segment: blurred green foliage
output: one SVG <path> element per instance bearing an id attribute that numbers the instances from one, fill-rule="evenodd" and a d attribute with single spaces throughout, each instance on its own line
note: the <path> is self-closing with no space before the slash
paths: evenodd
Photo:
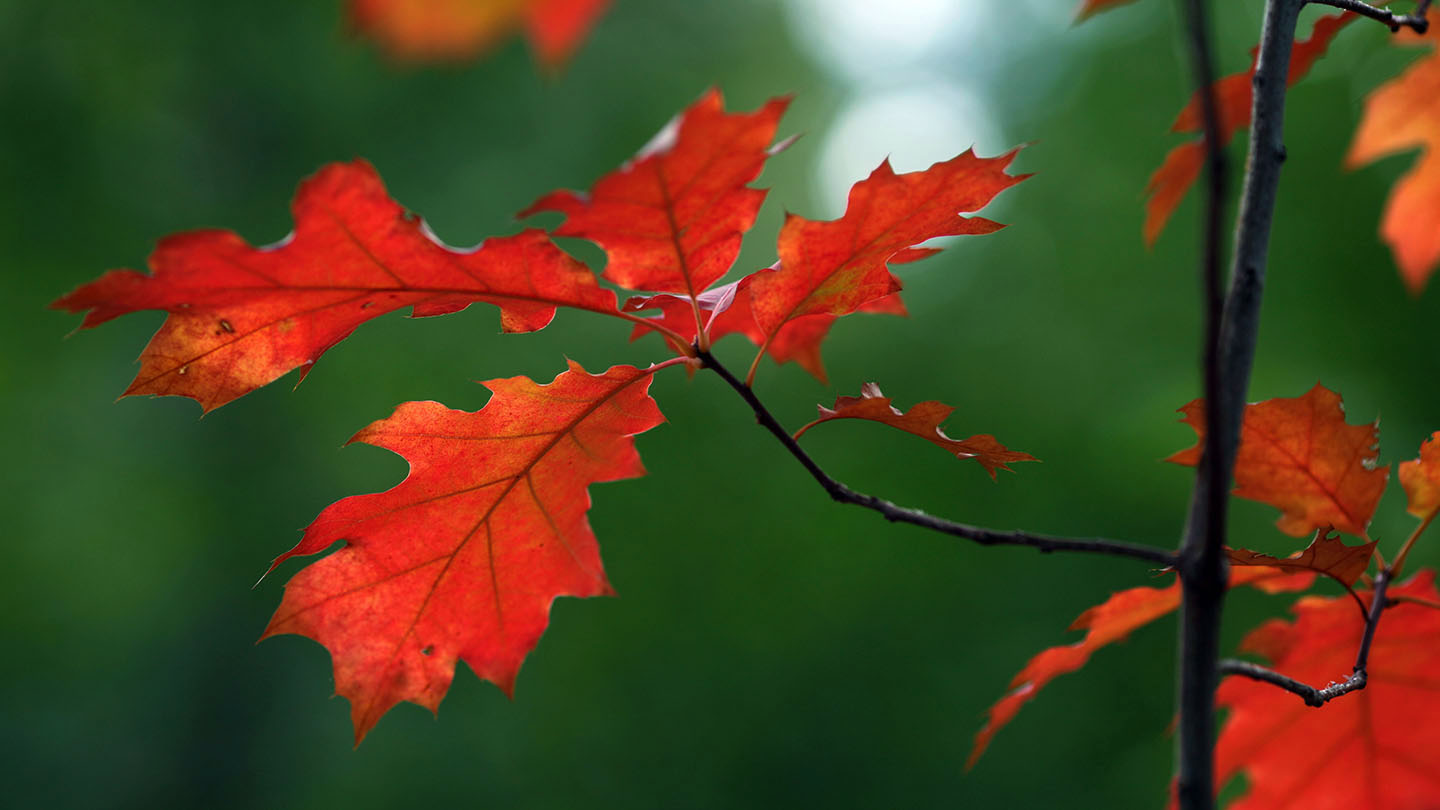
<path id="1" fill-rule="evenodd" d="M 322 648 L 293 636 L 253 646 L 296 562 L 252 591 L 252 582 L 321 508 L 345 495 L 387 488 L 405 474 L 403 460 L 371 447 L 338 448 L 352 432 L 410 398 L 478 409 L 486 398 L 472 380 L 521 374 L 549 380 L 571 356 L 591 369 L 663 358 L 658 340 L 627 344 L 618 325 L 572 312 L 538 335 L 501 336 L 491 307 L 420 322 L 393 315 L 359 329 L 292 392 L 293 376 L 203 418 L 186 399 L 112 401 L 161 315 L 134 316 L 62 341 L 78 319 L 44 310 L 50 300 L 112 266 L 140 266 L 158 236 L 203 225 L 233 228 L 259 245 L 284 236 L 294 184 L 325 161 L 362 156 L 452 245 L 516 230 L 511 214 L 552 187 L 587 187 L 710 85 L 743 110 L 779 93 L 799 93 L 782 131 L 809 133 L 761 178 L 774 191 L 738 269 L 768 265 L 783 210 L 832 215 L 841 205 L 811 192 L 826 135 L 857 86 L 806 55 L 807 5 L 748 0 L 619 0 L 561 78 L 542 79 L 518 40 L 474 65 L 396 67 L 344 32 L 337 3 L 38 3 L 0 1 L 0 234 L 7 305 L 0 327 L 0 417 L 8 457 L 0 469 L 0 523 L 11 573 L 0 597 L 5 644 L 0 756 L 9 807 L 383 808 L 449 801 L 488 807 L 1160 807 L 1169 777 L 1174 621 L 1161 622 L 1053 685 L 1003 733 L 972 774 L 960 768 L 985 709 L 1032 652 L 1067 640 L 1066 623 L 1113 590 L 1153 581 L 1131 562 L 973 547 L 831 504 L 713 375 L 668 374 L 653 389 L 670 423 L 638 440 L 651 475 L 595 488 L 592 518 L 620 599 L 558 601 L 550 631 L 526 663 L 514 702 L 462 670 L 437 720 L 409 704 L 392 711 L 357 751 Z M 1156 461 L 1192 440 L 1172 411 L 1197 394 L 1196 203 L 1187 201 L 1153 253 L 1140 244 L 1140 189 L 1175 139 L 1166 128 L 1189 94 L 1170 4 L 1149 0 L 1069 28 L 1072 0 L 990 1 L 1009 10 L 1008 26 L 972 31 L 930 62 L 960 80 L 977 41 L 1003 56 L 974 85 L 994 117 L 975 125 L 1029 146 L 1017 166 L 1037 174 L 986 213 L 1014 226 L 904 269 L 912 318 L 847 318 L 826 347 L 832 386 L 766 363 L 757 387 L 782 419 L 798 425 L 821 403 L 874 379 L 903 406 L 931 398 L 957 405 L 951 433 L 989 432 L 1044 459 L 992 484 L 979 469 L 871 425 L 840 424 L 814 432 L 813 454 L 852 486 L 970 523 L 1173 544 L 1183 520 L 1191 473 Z M 1357 24 L 1291 95 L 1288 149 L 1252 398 L 1300 395 L 1318 380 L 1344 393 L 1355 421 L 1384 414 L 1382 462 L 1406 459 L 1440 422 L 1440 383 L 1433 337 L 1440 297 L 1407 298 L 1375 229 L 1386 191 L 1409 157 L 1350 173 L 1339 168 L 1364 95 L 1408 60 L 1377 25 Z M 1241 69 L 1258 28 L 1258 2 L 1217 3 L 1223 68 Z M 1273 509 L 1236 503 L 1235 542 L 1278 553 L 1296 546 L 1272 529 Z M 1227 640 L 1285 607 L 1284 599 L 1240 593 L 1227 610 Z M 1411 527 L 1397 486 L 1384 500 L 1372 534 L 1391 551 Z M 720 354 L 742 368 L 751 350 L 725 341 Z M 899 120 L 877 136 L 905 140 L 915 125 Z M 598 267 L 604 259 L 591 245 L 566 243 Z"/>

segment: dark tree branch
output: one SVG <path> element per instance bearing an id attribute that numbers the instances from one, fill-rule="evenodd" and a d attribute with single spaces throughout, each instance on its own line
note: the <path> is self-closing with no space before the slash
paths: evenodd
<path id="1" fill-rule="evenodd" d="M 826 474 L 778 422 L 749 387 L 738 379 L 708 351 L 696 348 L 696 353 L 703 367 L 714 371 L 750 405 L 759 424 L 768 430 L 802 465 L 835 501 L 861 506 L 878 512 L 889 521 L 907 523 L 986 545 L 1009 545 L 1032 547 L 1043 553 L 1062 551 L 1086 552 L 1133 558 L 1167 567 L 1175 565 L 1176 555 L 1163 549 L 1099 538 L 1073 538 L 1049 536 L 1019 531 L 999 531 L 950 521 L 897 505 L 883 499 L 857 492 Z"/>
<path id="2" fill-rule="evenodd" d="M 1177 567 L 1183 583 L 1180 659 L 1178 800 L 1181 810 L 1214 810 L 1214 691 L 1218 682 L 1219 632 L 1227 575 L 1223 549 L 1228 493 L 1256 344 L 1266 259 L 1281 165 L 1284 161 L 1283 118 L 1288 69 L 1298 15 L 1306 0 L 1267 0 L 1255 70 L 1249 152 L 1236 230 L 1230 282 L 1213 348 L 1207 330 L 1206 399 L 1207 442 L 1194 489 Z M 1202 99 L 1211 92 L 1208 28 L 1203 0 L 1185 0 L 1188 40 Z M 1209 280 L 1211 251 L 1219 249 L 1209 225 L 1224 200 L 1211 195 L 1206 212 L 1206 303 L 1215 306 Z M 1213 100 L 1202 100 L 1202 113 L 1214 116 Z M 1206 136 L 1211 154 L 1220 146 L 1218 138 Z M 1223 164 L 1212 154 L 1208 164 L 1212 172 Z M 1212 176 L 1208 187 L 1212 194 L 1222 181 Z M 1215 131 L 1216 120 L 1205 121 L 1207 134 Z M 1207 307 L 1207 326 L 1213 326 L 1214 310 Z"/>
<path id="3" fill-rule="evenodd" d="M 1239 427 L 1239 414 L 1215 409 L 1226 381 L 1221 342 L 1224 307 L 1221 273 L 1227 170 L 1214 85 L 1215 75 L 1206 0 L 1182 0 L 1191 70 L 1200 105 L 1206 156 L 1200 277 L 1204 317 L 1202 367 L 1208 426 L 1191 505 L 1189 525 L 1180 551 L 1179 571 L 1183 585 L 1181 631 L 1179 650 L 1179 732 L 1177 736 L 1177 789 L 1182 810 L 1210 810 L 1213 806 L 1213 719 L 1221 613 L 1228 579 L 1224 551 L 1230 481 Z"/>
<path id="4" fill-rule="evenodd" d="M 1320 707 L 1332 700 L 1348 693 L 1365 689 L 1368 680 L 1367 671 L 1369 654 L 1375 633 L 1384 610 L 1388 606 L 1387 591 L 1391 573 L 1388 569 L 1382 569 L 1376 577 L 1374 589 L 1355 663 L 1351 675 L 1341 682 L 1330 684 L 1323 688 L 1316 688 L 1254 663 L 1232 659 L 1220 661 L 1219 669 L 1222 674 L 1240 675 L 1271 684 L 1300 696 L 1308 706 Z"/>
<path id="5" fill-rule="evenodd" d="M 1343 9 L 1380 22 L 1388 26 L 1393 33 L 1407 26 L 1417 33 L 1424 34 L 1428 29 L 1427 13 L 1430 0 L 1420 0 L 1413 15 L 1397 15 L 1387 9 L 1383 9 L 1358 0 L 1307 0 L 1307 2 Z"/>

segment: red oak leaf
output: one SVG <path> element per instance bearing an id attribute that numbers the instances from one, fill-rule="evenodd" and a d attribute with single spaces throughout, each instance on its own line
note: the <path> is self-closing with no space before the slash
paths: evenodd
<path id="1" fill-rule="evenodd" d="M 405 60 L 467 60 L 487 51 L 517 28 L 523 28 L 543 65 L 554 70 L 565 63 L 608 7 L 611 0 L 350 0 L 349 15 L 356 30 L 375 39 L 393 57 Z"/>
<path id="2" fill-rule="evenodd" d="M 1203 138 L 1174 147 L 1148 182 L 1144 237 L 1147 245 L 1153 245 L 1170 217 L 1198 176 L 1204 161 Z M 1214 86 L 1222 145 L 1227 144 L 1235 133 L 1250 124 L 1255 66 L 1253 59 L 1249 71 L 1220 78 Z M 1338 16 L 1330 16 L 1317 19 L 1309 40 L 1297 40 L 1293 47 L 1288 72 L 1288 83 L 1293 84 L 1305 76 L 1319 57 L 1324 55 L 1332 39 L 1342 28 L 1358 17 L 1346 11 Z M 1203 129 L 1200 101 L 1197 93 L 1171 126 L 1174 133 L 1199 132 Z"/>
<path id="3" fill-rule="evenodd" d="M 1029 453 L 1010 450 L 989 434 L 974 435 L 964 440 L 951 439 L 940 426 L 955 411 L 953 407 L 937 401 L 920 402 L 906 412 L 893 408 L 890 397 L 885 397 L 876 383 L 863 384 L 860 397 L 841 396 L 837 398 L 834 408 L 818 407 L 820 417 L 794 432 L 797 440 L 811 428 L 825 422 L 841 419 L 863 419 L 882 423 L 924 439 L 961 459 L 974 458 L 994 478 L 997 470 L 1010 470 L 1008 463 L 1022 461 L 1036 461 Z"/>
<path id="4" fill-rule="evenodd" d="M 845 216 L 833 221 L 811 221 L 795 215 L 788 216 L 779 236 L 779 264 L 746 277 L 754 320 L 762 336 L 762 352 L 769 350 L 780 330 L 796 319 L 812 315 L 842 316 L 856 311 L 868 303 L 899 292 L 902 286 L 887 265 L 893 261 L 911 261 L 931 252 L 909 250 L 923 242 L 938 236 L 991 233 L 1004 226 L 983 218 L 958 216 L 959 212 L 979 211 L 1000 192 L 1026 178 L 1005 173 L 1016 152 L 993 158 L 979 158 L 970 151 L 920 172 L 896 175 L 887 161 L 852 188 Z"/>
<path id="5" fill-rule="evenodd" d="M 301 366 L 303 376 L 324 352 L 349 335 L 360 323 L 410 305 L 415 317 L 449 314 L 480 300 L 499 306 L 505 332 L 533 331 L 548 325 L 560 305 L 618 316 L 614 293 L 599 286 L 590 270 L 558 249 L 541 230 L 489 240 L 467 253 L 437 243 L 424 224 L 388 197 L 380 177 L 368 163 L 328 164 L 300 185 L 293 206 L 296 231 L 279 245 L 255 249 L 231 231 L 205 230 L 174 235 L 161 241 L 149 260 L 153 275 L 117 269 L 57 300 L 52 306 L 74 312 L 88 311 L 82 326 L 88 329 L 121 315 L 146 309 L 165 310 L 170 316 L 140 356 L 141 370 L 124 394 L 185 395 L 211 410 L 272 381 Z"/>
<path id="6" fill-rule="evenodd" d="M 347 498 L 325 509 L 308 528 L 299 544 L 274 562 L 319 552 L 342 540 L 347 546 L 299 571 L 286 585 L 284 598 L 263 636 L 298 633 L 323 644 L 332 655 L 337 693 L 350 700 L 357 744 L 382 715 L 401 700 L 436 710 L 449 686 L 457 659 L 510 694 L 521 662 L 546 628 L 551 602 L 556 597 L 611 594 L 587 518 L 590 484 L 639 476 L 645 473 L 631 437 L 664 421 L 647 392 L 655 367 L 645 370 L 621 365 L 591 376 L 574 363 L 547 386 L 522 377 L 487 381 L 494 397 L 478 412 L 455 411 L 433 402 L 406 402 L 389 418 L 373 423 L 350 439 L 390 449 L 410 461 L 410 476 L 386 492 Z"/>
<path id="7" fill-rule="evenodd" d="M 1372 541 L 1358 546 L 1348 546 L 1338 538 L 1321 529 L 1306 549 L 1284 558 L 1280 558 L 1244 549 L 1225 549 L 1231 566 L 1262 566 L 1293 571 L 1311 571 L 1324 574 L 1348 586 L 1353 585 L 1366 570 L 1374 554 L 1376 543 Z"/>
<path id="8" fill-rule="evenodd" d="M 1412 294 L 1419 294 L 1440 261 L 1440 149 L 1440 95 L 1440 53 L 1432 52 L 1409 67 L 1403 74 L 1376 89 L 1365 101 L 1364 113 L 1347 158 L 1348 165 L 1356 167 L 1402 151 L 1420 148 L 1421 154 L 1415 165 L 1394 184 L 1381 221 L 1380 233 L 1391 248 L 1402 278 Z M 1402 41 L 1427 42 L 1432 38 L 1423 38 L 1401 33 Z"/>
<path id="9" fill-rule="evenodd" d="M 1217 787 L 1243 773 L 1248 787 L 1228 810 L 1276 810 L 1283 808 L 1382 810 L 1435 807 L 1440 768 L 1440 748 L 1436 739 L 1440 714 L 1440 611 L 1403 601 L 1385 611 L 1369 654 L 1367 688 L 1339 698 L 1316 710 L 1295 696 L 1268 684 L 1232 675 L 1217 691 L 1217 703 L 1229 710 L 1215 748 Z M 1349 677 L 1365 624 L 1350 597 L 1330 598 L 1307 596 L 1295 604 L 1296 621 L 1272 620 L 1253 631 L 1241 646 L 1268 659 L 1276 670 L 1299 681 L 1319 685 Z M 1433 601 L 1438 597 L 1430 571 L 1390 590 L 1395 596 Z"/>
<path id="10" fill-rule="evenodd" d="M 625 288 L 697 295 L 728 272 L 738 253 L 744 233 L 751 228 L 767 192 L 747 186 L 760 174 L 767 158 L 785 146 L 771 147 L 778 124 L 788 105 L 788 98 L 774 99 L 752 114 L 727 114 L 720 93 L 712 90 L 672 121 L 632 161 L 597 181 L 590 192 L 555 191 L 541 198 L 520 215 L 528 216 L 541 211 L 561 211 L 568 217 L 554 234 L 588 239 L 601 245 L 609 255 L 604 277 Z"/>
<path id="11" fill-rule="evenodd" d="M 1277 398 L 1246 406 L 1235 467 L 1236 495 L 1278 507 L 1285 514 L 1276 522 L 1281 531 L 1298 537 L 1329 526 L 1363 538 L 1388 479 L 1389 467 L 1377 467 L 1378 423 L 1347 425 L 1340 396 L 1318 384 L 1306 394 L 1295 398 Z M 1170 462 L 1190 466 L 1199 463 L 1205 431 L 1204 401 L 1196 400 L 1183 407 L 1184 421 L 1197 431 L 1197 445 L 1166 458 Z"/>
<path id="12" fill-rule="evenodd" d="M 1440 508 L 1440 440 L 1440 432 L 1435 432 L 1422 445 L 1418 459 L 1403 462 L 1398 465 L 1398 476 L 1407 494 L 1408 510 L 1411 514 L 1426 521 L 1432 520 Z"/>
<path id="13" fill-rule="evenodd" d="M 1009 684 L 1007 693 L 989 709 L 986 723 L 976 734 L 966 767 L 971 768 L 984 752 L 996 733 L 1013 719 L 1023 705 L 1036 697 L 1039 691 L 1054 678 L 1081 669 L 1097 649 L 1126 639 L 1130 633 L 1178 609 L 1181 601 L 1181 586 L 1178 580 L 1165 588 L 1139 587 L 1115 593 L 1103 603 L 1085 611 L 1070 625 L 1069 630 L 1087 630 L 1086 637 L 1075 644 L 1052 647 L 1034 656 Z M 1290 592 L 1304 590 L 1314 583 L 1315 572 L 1289 572 L 1274 568 L 1233 568 L 1229 585 L 1250 585 L 1267 593 Z"/>
<path id="14" fill-rule="evenodd" d="M 708 333 L 713 341 L 731 334 L 742 334 L 758 347 L 766 337 L 754 319 L 749 288 L 753 275 L 734 283 L 713 288 L 698 296 L 697 301 Z M 818 314 L 795 319 L 784 325 L 772 338 L 767 353 L 779 364 L 794 361 L 823 383 L 828 382 L 819 347 L 839 316 Z M 694 341 L 696 330 L 690 299 L 666 294 L 632 298 L 623 306 L 626 313 L 658 309 L 662 313 L 654 322 L 681 334 L 689 341 Z M 865 303 L 858 312 L 904 316 L 908 314 L 898 293 Z M 656 330 L 638 323 L 632 331 L 632 340 Z"/>

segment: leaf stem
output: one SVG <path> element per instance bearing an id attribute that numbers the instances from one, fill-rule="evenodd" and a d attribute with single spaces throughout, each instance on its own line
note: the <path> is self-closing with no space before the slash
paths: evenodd
<path id="1" fill-rule="evenodd" d="M 918 510 L 902 507 L 877 497 L 857 492 L 828 475 L 778 422 L 748 385 L 738 379 L 707 350 L 694 349 L 702 367 L 713 370 L 750 405 L 759 424 L 771 433 L 801 464 L 835 501 L 859 506 L 876 511 L 890 521 L 907 523 L 986 545 L 1009 545 L 1032 547 L 1043 553 L 1062 551 L 1087 552 L 1134 558 L 1162 566 L 1174 566 L 1178 557 L 1165 549 L 1100 538 L 1072 538 L 1043 535 L 1020 531 L 1002 531 L 963 524 L 932 516 Z"/>

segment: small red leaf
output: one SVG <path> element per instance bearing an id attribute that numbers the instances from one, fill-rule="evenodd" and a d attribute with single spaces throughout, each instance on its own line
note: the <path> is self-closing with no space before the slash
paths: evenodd
<path id="1" fill-rule="evenodd" d="M 1236 495 L 1276 506 L 1284 513 L 1277 523 L 1282 532 L 1298 537 L 1329 526 L 1363 538 L 1388 479 L 1389 467 L 1377 467 L 1378 423 L 1347 425 L 1340 396 L 1318 384 L 1309 393 L 1297 398 L 1277 398 L 1246 406 L 1235 466 Z M 1204 401 L 1196 400 L 1183 407 L 1184 421 L 1197 431 L 1197 444 L 1165 460 L 1190 467 L 1199 463 L 1205 432 Z"/>
<path id="2" fill-rule="evenodd" d="M 296 547 L 277 558 L 275 566 L 292 556 L 317 553 L 342 540 L 347 546 L 299 571 L 286 585 L 284 598 L 263 636 L 297 633 L 321 642 L 332 654 L 337 693 L 350 701 L 357 743 L 387 710 L 402 700 L 435 710 L 448 689 L 457 659 L 510 694 L 519 666 L 547 626 L 551 603 L 556 596 L 593 596 L 611 593 L 587 517 L 590 484 L 639 476 L 645 473 L 631 437 L 664 421 L 647 390 L 654 371 L 618 366 L 592 376 L 573 362 L 551 383 L 543 386 L 523 377 L 486 381 L 494 396 L 478 413 L 451 410 L 435 402 L 406 402 L 389 418 L 375 422 L 351 439 L 395 451 L 410 461 L 411 473 L 401 484 L 385 492 L 347 498 L 322 511 Z"/>
<path id="3" fill-rule="evenodd" d="M 1374 541 L 1357 546 L 1348 546 L 1337 537 L 1330 536 L 1322 529 L 1307 548 L 1288 557 L 1280 558 L 1244 549 L 1225 549 L 1231 566 L 1263 566 L 1292 571 L 1312 571 L 1326 575 L 1348 586 L 1353 585 L 1367 569 L 1376 546 Z"/>
<path id="4" fill-rule="evenodd" d="M 611 0 L 349 0 L 350 20 L 357 31 L 375 39 L 393 58 L 416 61 L 467 60 L 492 49 L 502 39 L 523 26 L 542 65 L 554 70 L 564 64 L 608 7 Z"/>
<path id="5" fill-rule="evenodd" d="M 1010 450 L 989 434 L 979 434 L 960 441 L 947 437 L 940 425 L 953 413 L 954 408 L 938 401 L 920 402 L 904 413 L 893 407 L 891 398 L 884 396 L 876 383 L 864 383 L 860 397 L 838 397 L 833 408 L 818 406 L 820 417 L 796 431 L 794 438 L 798 439 L 812 427 L 825 422 L 841 419 L 861 419 L 882 423 L 924 439 L 961 459 L 974 458 L 993 479 L 997 470 L 1010 470 L 1007 463 L 1037 460 L 1028 453 Z"/>

